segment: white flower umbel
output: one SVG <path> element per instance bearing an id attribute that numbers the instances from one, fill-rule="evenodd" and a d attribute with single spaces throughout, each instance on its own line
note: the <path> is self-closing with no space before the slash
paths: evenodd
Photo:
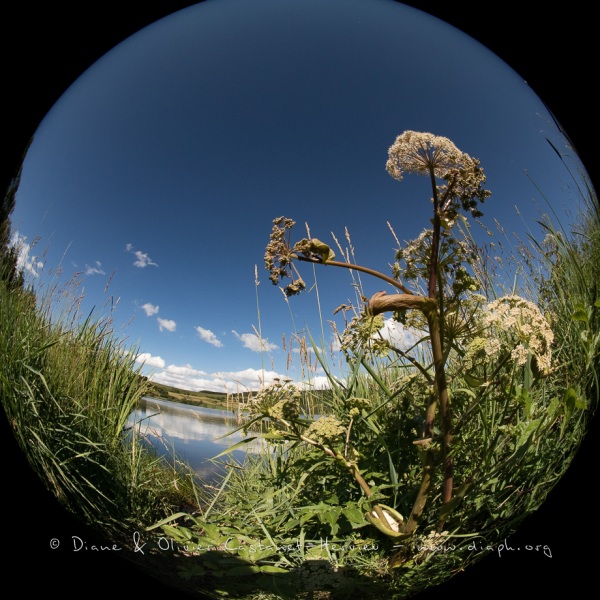
<path id="1" fill-rule="evenodd" d="M 483 323 L 493 335 L 503 340 L 508 336 L 509 340 L 514 344 L 511 350 L 511 356 L 517 365 L 521 366 L 525 364 L 529 353 L 534 356 L 539 369 L 544 375 L 550 371 L 552 359 L 552 346 L 554 335 L 547 320 L 535 304 L 516 295 L 501 297 L 487 306 L 483 318 Z"/>

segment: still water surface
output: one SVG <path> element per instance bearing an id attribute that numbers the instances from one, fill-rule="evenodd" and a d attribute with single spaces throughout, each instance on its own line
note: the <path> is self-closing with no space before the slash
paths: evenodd
<path id="1" fill-rule="evenodd" d="M 130 416 L 128 426 L 136 429 L 156 450 L 159 455 L 169 459 L 174 451 L 178 457 L 188 464 L 202 480 L 208 482 L 214 479 L 216 474 L 223 469 L 210 460 L 228 448 L 244 439 L 241 431 L 225 437 L 227 433 L 237 428 L 240 424 L 232 411 L 199 407 L 144 397 Z M 230 456 L 237 462 L 242 462 L 247 452 L 257 453 L 261 447 L 261 440 L 253 441 L 217 460 L 222 463 L 231 461 Z"/>

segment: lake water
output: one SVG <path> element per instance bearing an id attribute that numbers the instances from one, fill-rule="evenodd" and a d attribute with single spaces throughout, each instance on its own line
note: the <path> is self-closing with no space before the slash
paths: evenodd
<path id="1" fill-rule="evenodd" d="M 241 430 L 229 436 L 225 435 L 240 426 L 234 412 L 201 407 L 144 397 L 130 416 L 128 426 L 134 427 L 156 450 L 159 455 L 169 458 L 173 452 L 193 469 L 202 481 L 209 482 L 215 479 L 215 475 L 221 470 L 210 460 L 228 448 L 244 439 Z M 257 453 L 262 447 L 261 439 L 253 441 L 217 460 L 221 462 L 230 462 L 232 457 L 238 463 L 242 462 L 247 452 Z"/>

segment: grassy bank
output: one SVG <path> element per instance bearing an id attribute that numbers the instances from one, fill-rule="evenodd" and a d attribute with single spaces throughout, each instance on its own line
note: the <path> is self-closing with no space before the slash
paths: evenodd
<path id="1" fill-rule="evenodd" d="M 186 390 L 154 382 L 144 377 L 145 395 L 157 399 L 210 408 L 231 411 L 236 411 L 246 408 L 254 396 L 253 392 L 239 392 L 232 394 L 202 390 L 198 391 Z M 323 412 L 330 401 L 331 393 L 327 390 L 314 390 L 309 392 L 304 392 L 304 403 L 311 406 L 313 412 Z"/>
<path id="2" fill-rule="evenodd" d="M 60 293 L 56 290 L 41 297 L 19 285 L 9 284 L 5 277 L 0 277 L 0 396 L 10 427 L 32 468 L 51 492 L 67 510 L 104 536 L 129 539 L 131 530 L 144 526 L 194 500 L 194 490 L 186 471 L 167 470 L 138 440 L 124 434 L 127 419 L 141 396 L 146 393 L 146 385 L 134 365 L 135 352 L 123 346 L 113 334 L 109 317 L 82 316 L 77 309 L 77 287 L 72 287 Z"/>

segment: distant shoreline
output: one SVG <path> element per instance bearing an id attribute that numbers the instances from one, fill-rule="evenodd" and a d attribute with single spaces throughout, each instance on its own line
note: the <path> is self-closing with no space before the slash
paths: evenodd
<path id="1" fill-rule="evenodd" d="M 230 411 L 236 411 L 240 406 L 241 402 L 247 398 L 248 394 L 238 394 L 232 395 L 221 392 L 203 391 L 195 391 L 185 390 L 166 385 L 149 382 L 149 389 L 145 395 L 155 398 L 155 399 L 208 408 L 219 409 Z"/>

